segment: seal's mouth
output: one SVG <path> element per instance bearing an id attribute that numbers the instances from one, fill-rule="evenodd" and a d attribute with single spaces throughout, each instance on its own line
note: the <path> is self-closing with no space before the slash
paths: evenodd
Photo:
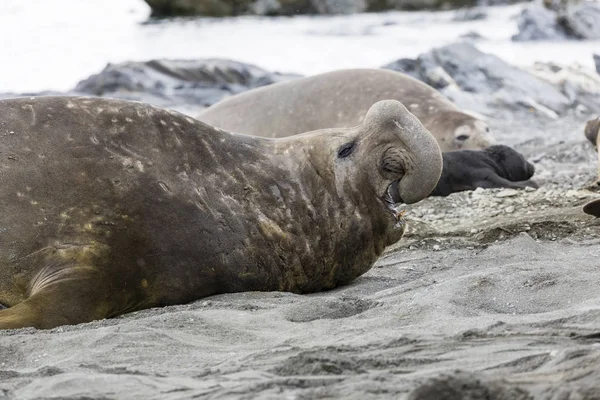
<path id="1" fill-rule="evenodd" d="M 394 201 L 396 199 L 400 199 L 398 191 L 398 181 L 394 181 L 388 186 L 386 191 L 384 195 L 382 196 L 382 200 L 386 208 L 388 209 L 395 221 L 395 228 L 403 229 L 406 223 L 405 218 L 406 210 L 402 209 L 403 203 Z"/>

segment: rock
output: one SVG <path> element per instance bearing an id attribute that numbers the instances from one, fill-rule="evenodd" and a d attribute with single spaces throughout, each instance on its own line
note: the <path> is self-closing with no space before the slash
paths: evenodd
<path id="1" fill-rule="evenodd" d="M 600 108 L 600 76 L 592 70 L 577 64 L 566 66 L 562 66 L 555 63 L 548 63 L 536 62 L 533 67 L 529 69 L 535 75 L 551 83 L 560 89 L 565 96 L 574 104 L 578 103 L 574 110 L 583 116 L 586 110 Z"/>
<path id="2" fill-rule="evenodd" d="M 365 12 L 367 9 L 367 0 L 311 0 L 310 2 L 313 6 L 318 14 L 351 14 Z"/>
<path id="3" fill-rule="evenodd" d="M 518 195 L 519 192 L 517 190 L 513 189 L 504 189 L 497 193 L 496 192 L 496 197 L 499 198 L 513 197 L 517 195 Z"/>
<path id="4" fill-rule="evenodd" d="M 458 22 L 481 20 L 486 19 L 488 16 L 486 12 L 480 7 L 475 7 L 471 8 L 468 8 L 457 11 L 452 20 Z"/>
<path id="5" fill-rule="evenodd" d="M 243 0 L 235 3 L 231 1 L 223 0 L 145 0 L 151 9 L 151 16 L 160 18 L 164 17 L 181 16 L 208 16 L 219 17 L 240 14 L 243 9 L 249 6 L 249 1 Z"/>
<path id="6" fill-rule="evenodd" d="M 567 8 L 563 15 L 559 14 L 558 22 L 569 36 L 580 39 L 586 39 L 595 40 L 600 39 L 600 5 L 596 2 L 588 1 L 576 6 Z"/>
<path id="7" fill-rule="evenodd" d="M 557 23 L 557 14 L 554 12 L 540 6 L 533 6 L 524 9 L 518 17 L 517 22 L 519 32 L 511 38 L 514 41 L 549 40 L 564 40 L 567 36 L 563 28 Z"/>
<path id="8" fill-rule="evenodd" d="M 396 71 L 404 73 L 422 81 L 419 69 L 419 60 L 404 58 L 402 58 L 385 65 L 382 68 Z"/>
<path id="9" fill-rule="evenodd" d="M 107 96 L 141 101 L 194 114 L 201 108 L 211 105 L 226 96 L 287 79 L 297 77 L 299 75 L 272 73 L 253 65 L 218 59 L 208 59 L 206 60 L 153 60 L 145 62 L 127 62 L 119 64 L 109 64 L 103 71 L 80 82 L 74 90 L 75 93 L 99 96 Z"/>
<path id="10" fill-rule="evenodd" d="M 489 378 L 471 373 L 461 371 L 457 371 L 452 374 L 441 374 L 435 377 L 427 379 L 410 392 L 407 397 L 408 400 L 453 400 L 457 399 L 466 400 L 486 399 L 489 400 L 532 400 L 533 398 L 528 391 L 504 381 L 492 382 Z"/>
<path id="11" fill-rule="evenodd" d="M 594 54 L 593 55 L 594 62 L 595 64 L 596 71 L 599 75 L 600 73 L 600 55 Z"/>
<path id="12" fill-rule="evenodd" d="M 479 33 L 475 31 L 470 31 L 460 36 L 461 38 L 472 41 L 476 41 L 481 40 L 486 38 Z"/>
<path id="13" fill-rule="evenodd" d="M 151 16 L 158 18 L 182 16 L 204 16 L 219 17 L 249 14 L 260 15 L 285 15 L 310 14 L 348 14 L 369 11 L 404 10 L 425 10 L 450 9 L 464 7 L 472 7 L 477 5 L 477 0 L 145 0 L 152 10 Z M 484 12 L 465 12 L 466 20 L 480 19 L 485 17 Z"/>
<path id="14" fill-rule="evenodd" d="M 511 38 L 516 41 L 541 40 L 559 40 L 567 38 L 578 39 L 586 39 L 595 40 L 600 39 L 600 7 L 597 2 L 588 1 L 580 4 L 567 4 L 567 2 L 560 2 L 549 5 L 545 8 L 537 5 L 532 6 L 522 11 L 518 18 L 518 33 Z"/>
<path id="15" fill-rule="evenodd" d="M 558 87 L 504 61 L 494 55 L 483 53 L 469 43 L 461 42 L 434 49 L 418 57 L 412 75 L 438 89 L 445 95 L 464 109 L 470 109 L 486 115 L 499 109 L 539 109 L 542 114 L 547 115 L 547 108 L 557 115 L 565 112 L 571 103 Z M 383 67 L 393 69 L 398 65 L 394 62 Z M 401 65 L 410 65 L 405 60 Z"/>
<path id="16" fill-rule="evenodd" d="M 347 14 L 367 11 L 367 0 L 145 0 L 152 10 L 151 16 L 156 18 L 179 16 L 208 16 L 217 17 L 241 15 L 247 14 L 266 15 L 324 14 Z"/>

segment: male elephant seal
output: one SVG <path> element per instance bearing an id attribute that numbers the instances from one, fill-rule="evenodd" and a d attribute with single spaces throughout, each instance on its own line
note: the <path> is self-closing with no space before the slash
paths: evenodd
<path id="1" fill-rule="evenodd" d="M 0 302 L 10 308 L 0 311 L 0 328 L 40 327 L 46 328 L 101 319 L 145 308 L 183 303 L 217 293 L 257 290 L 308 293 L 345 284 L 369 270 L 386 246 L 398 241 L 405 230 L 402 215 L 391 203 L 390 184 L 397 182 L 400 198 L 409 204 L 425 198 L 438 181 L 442 164 L 440 150 L 432 135 L 397 101 L 384 101 L 373 105 L 360 127 L 312 132 L 284 139 L 259 138 L 222 131 L 180 114 L 139 103 L 96 98 L 42 97 L 0 100 Z"/>
<path id="2" fill-rule="evenodd" d="M 442 174 L 435 189 L 431 192 L 430 196 L 447 196 L 452 193 L 468 190 L 474 190 L 479 187 L 484 188 L 509 188 L 522 189 L 526 187 L 532 187 L 537 188 L 537 184 L 530 180 L 535 171 L 534 166 L 525 160 L 523 156 L 515 150 L 505 145 L 495 145 L 482 150 L 460 150 L 443 153 L 443 169 Z"/>
<path id="3" fill-rule="evenodd" d="M 600 116 L 587 122 L 584 131 L 586 138 L 593 144 L 595 148 L 598 153 L 598 177 L 596 181 L 596 185 L 600 185 L 600 156 L 599 145 L 598 141 L 600 130 Z M 592 215 L 596 217 L 600 217 L 600 198 L 595 200 L 591 201 L 584 205 L 583 210 L 586 213 Z"/>
<path id="4" fill-rule="evenodd" d="M 275 137 L 287 136 L 318 129 L 355 126 L 361 122 L 370 106 L 380 100 L 393 99 L 402 102 L 435 137 L 442 151 L 461 149 L 482 149 L 493 143 L 487 124 L 461 110 L 432 87 L 405 74 L 384 69 L 352 69 L 331 72 L 309 77 L 282 82 L 248 91 L 225 99 L 211 106 L 198 115 L 198 119 L 215 126 L 232 131 L 260 136 Z"/>
<path id="5" fill-rule="evenodd" d="M 598 175 L 596 183 L 600 186 L 600 158 L 599 145 L 598 141 L 600 130 L 600 117 L 591 120 L 587 122 L 584 131 L 585 136 L 593 145 L 598 153 Z"/>

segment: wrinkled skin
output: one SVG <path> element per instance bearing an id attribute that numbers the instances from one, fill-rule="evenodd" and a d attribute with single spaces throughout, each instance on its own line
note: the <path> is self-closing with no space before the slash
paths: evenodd
<path id="1" fill-rule="evenodd" d="M 318 129 L 355 126 L 361 123 L 368 109 L 377 101 L 391 99 L 401 101 L 435 137 L 442 151 L 462 149 L 482 149 L 495 143 L 486 122 L 464 112 L 433 88 L 405 74 L 384 69 L 351 69 L 335 71 L 309 77 L 282 82 L 252 90 L 224 99 L 201 112 L 197 118 L 212 125 L 231 131 L 269 137 L 291 136 L 299 133 Z"/>
<path id="2" fill-rule="evenodd" d="M 97 98 L 44 97 L 0 100 L 0 262 L 0 302 L 9 308 L 0 311 L 0 328 L 48 328 L 106 318 L 149 307 L 184 303 L 218 293 L 254 290 L 308 293 L 346 284 L 370 269 L 385 247 L 401 239 L 405 222 L 387 205 L 389 185 L 396 181 L 403 201 L 411 203 L 426 197 L 436 184 L 441 171 L 441 154 L 435 140 L 401 104 L 392 100 L 375 104 L 362 125 L 352 128 L 312 132 L 285 139 L 256 138 L 222 131 L 180 114 L 139 103 Z"/>
<path id="3" fill-rule="evenodd" d="M 495 145 L 482 150 L 461 150 L 443 153 L 443 169 L 442 174 L 435 189 L 431 192 L 430 196 L 447 196 L 452 193 L 468 190 L 474 190 L 479 187 L 484 188 L 506 188 L 523 189 L 527 187 L 538 188 L 537 184 L 530 180 L 534 174 L 535 170 L 534 166 L 525 160 L 523 156 L 512 148 L 502 145 Z"/>

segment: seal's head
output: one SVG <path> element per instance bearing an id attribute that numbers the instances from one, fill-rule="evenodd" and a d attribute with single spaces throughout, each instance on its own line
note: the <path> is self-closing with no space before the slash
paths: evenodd
<path id="1" fill-rule="evenodd" d="M 331 180 L 339 198 L 343 198 L 364 215 L 368 214 L 376 221 L 384 221 L 389 231 L 388 245 L 398 240 L 402 235 L 404 228 L 403 212 L 398 210 L 396 203 L 415 203 L 428 196 L 437 184 L 442 171 L 442 159 L 439 147 L 435 139 L 423 126 L 418 119 L 399 102 L 394 100 L 384 100 L 373 105 L 368 111 L 362 124 L 353 128 L 326 129 L 327 134 L 323 134 L 323 130 L 288 138 L 292 141 L 311 137 L 305 143 L 316 143 L 313 147 L 320 148 L 310 152 L 311 157 L 320 157 L 321 162 L 311 161 L 310 165 L 328 165 L 327 172 L 319 171 L 319 177 Z"/>
<path id="2" fill-rule="evenodd" d="M 464 149 L 472 149 L 477 150 L 485 148 L 496 143 L 488 125 L 485 121 L 466 112 L 455 110 L 446 110 L 438 113 L 428 125 L 429 128 L 439 141 L 442 151 L 450 151 Z M 450 136 L 447 132 L 451 132 Z"/>
<path id="3" fill-rule="evenodd" d="M 586 138 L 593 144 L 595 149 L 598 153 L 598 177 L 595 183 L 596 186 L 600 186 L 600 152 L 598 152 L 598 139 L 600 131 L 600 117 L 597 117 L 587 122 L 584 131 Z"/>
<path id="4" fill-rule="evenodd" d="M 497 164 L 500 169 L 499 175 L 506 179 L 515 182 L 528 180 L 535 174 L 535 167 L 524 158 L 520 153 L 508 146 L 502 145 L 496 145 L 488 147 L 484 150 Z"/>

